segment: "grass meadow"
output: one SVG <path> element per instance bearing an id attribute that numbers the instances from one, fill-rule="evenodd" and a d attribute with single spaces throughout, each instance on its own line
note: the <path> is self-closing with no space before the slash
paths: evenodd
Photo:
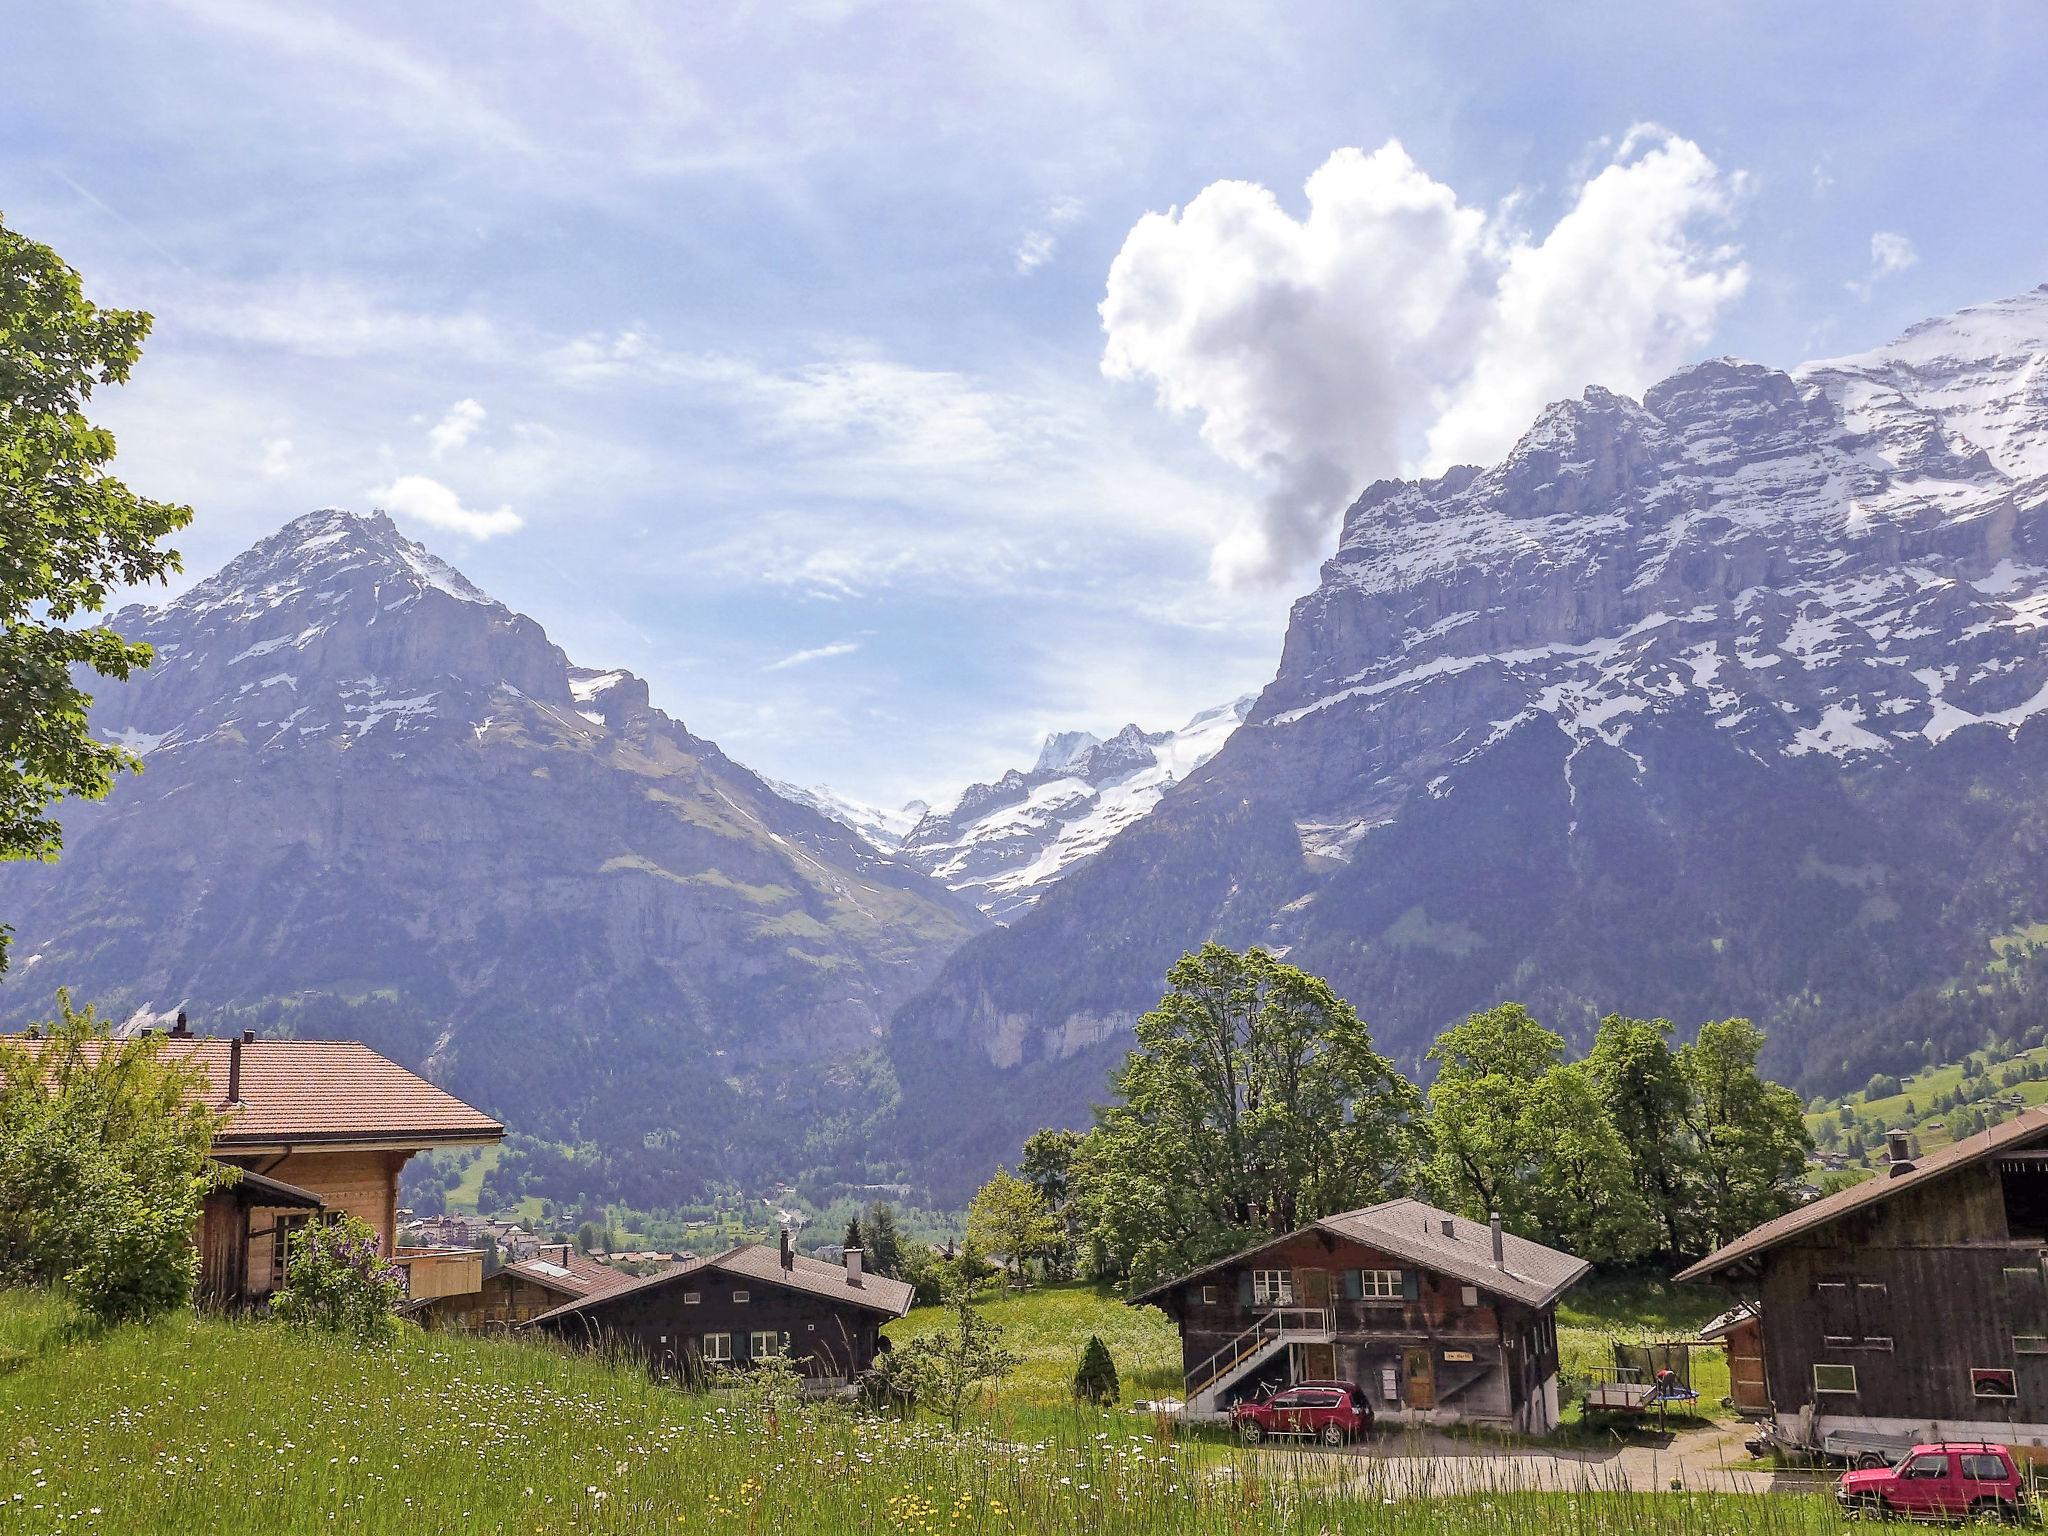
<path id="1" fill-rule="evenodd" d="M 929 1418 L 906 1420 L 820 1405 L 775 1417 L 745 1399 L 684 1395 L 626 1367 L 522 1343 L 406 1330 L 396 1342 L 367 1349 L 258 1322 L 181 1317 L 84 1336 L 54 1298 L 0 1292 L 0 1530 L 241 1533 L 686 1532 L 958 1533 L 1281 1533 L 1646 1533 L 1661 1536 L 1801 1536 L 1838 1525 L 1828 1501 L 1816 1497 L 1616 1493 L 1593 1483 L 1573 1494 L 1482 1492 L 1428 1499 L 1390 1473 L 1399 1463 L 1298 1453 L 1242 1454 L 1213 1443 L 1188 1443 L 1151 1415 L 1078 1409 L 1054 1391 L 1055 1322 L 1013 1316 L 1011 1341 L 1036 1362 L 959 1437 Z M 1140 1333 L 1123 1340 L 1138 1374 L 1159 1370 L 1158 1343 Z M 1090 1291 L 1061 1288 L 1045 1310 L 1086 1314 Z"/>

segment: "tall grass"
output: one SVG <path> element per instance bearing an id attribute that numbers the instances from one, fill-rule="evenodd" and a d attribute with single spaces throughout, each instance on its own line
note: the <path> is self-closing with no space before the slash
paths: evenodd
<path id="1" fill-rule="evenodd" d="M 1649 1533 L 1673 1536 L 1805 1536 L 1835 1523 L 1818 1498 L 1619 1494 L 1591 1477 L 1565 1493 L 1515 1494 L 1486 1475 L 1430 1488 L 1393 1463 L 1281 1453 L 1203 1461 L 1150 1416 L 1068 1410 L 1030 1435 L 988 1424 L 956 1438 L 939 1427 L 819 1406 L 769 1419 L 744 1403 L 683 1396 L 633 1372 L 523 1344 L 410 1332 L 392 1346 L 365 1350 L 260 1324 L 179 1318 L 84 1339 L 64 1333 L 54 1302 L 0 1298 L 0 1328 L 33 1353 L 0 1382 L 0 1529 L 30 1531 L 289 1533 L 619 1532 L 818 1533 L 1064 1532 L 1128 1536 L 1258 1533 Z"/>

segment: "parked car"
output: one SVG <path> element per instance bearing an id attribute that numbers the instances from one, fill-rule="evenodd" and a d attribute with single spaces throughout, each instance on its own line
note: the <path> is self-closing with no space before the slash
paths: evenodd
<path id="1" fill-rule="evenodd" d="M 1265 1399 L 1238 1403 L 1232 1408 L 1231 1420 L 1243 1442 L 1256 1445 L 1269 1436 L 1298 1436 L 1318 1439 L 1326 1445 L 1339 1446 L 1372 1428 L 1374 1412 L 1363 1390 L 1353 1382 L 1300 1382 Z"/>
<path id="2" fill-rule="evenodd" d="M 1843 1475 L 1837 1487 L 1838 1502 L 1851 1517 L 1886 1518 L 1894 1516 L 2017 1520 L 2030 1514 L 2025 1481 L 2006 1446 L 1979 1442 L 1918 1444 L 1896 1466 L 1854 1470 Z"/>

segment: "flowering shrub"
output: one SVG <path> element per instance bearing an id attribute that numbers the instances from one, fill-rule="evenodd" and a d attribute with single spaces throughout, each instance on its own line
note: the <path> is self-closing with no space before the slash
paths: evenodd
<path id="1" fill-rule="evenodd" d="M 365 1343 L 388 1337 L 396 1330 L 395 1308 L 405 1297 L 404 1273 L 382 1257 L 380 1239 L 358 1218 L 345 1215 L 338 1223 L 312 1225 L 294 1234 L 287 1270 L 287 1286 L 272 1298 L 272 1314 L 298 1329 L 316 1328 L 349 1335 Z"/>

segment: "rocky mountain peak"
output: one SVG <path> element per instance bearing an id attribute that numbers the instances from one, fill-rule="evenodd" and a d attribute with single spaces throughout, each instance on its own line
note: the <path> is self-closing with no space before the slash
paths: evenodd
<path id="1" fill-rule="evenodd" d="M 1088 732 L 1075 730 L 1048 734 L 1031 771 L 1036 774 L 1052 772 L 1066 768 L 1090 750 L 1100 744 L 1100 738 Z"/>

